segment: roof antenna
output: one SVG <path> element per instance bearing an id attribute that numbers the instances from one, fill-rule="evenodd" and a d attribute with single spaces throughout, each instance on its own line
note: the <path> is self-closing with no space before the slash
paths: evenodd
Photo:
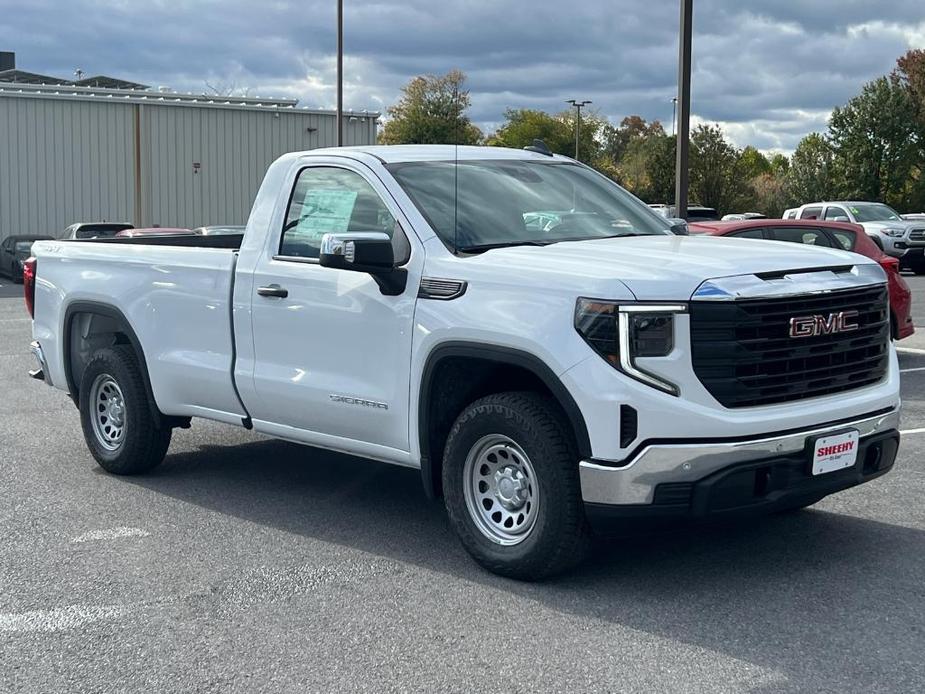
<path id="1" fill-rule="evenodd" d="M 524 150 L 541 154 L 552 157 L 553 153 L 547 146 L 543 140 L 539 139 L 533 139 L 532 145 L 526 146 L 523 148 Z"/>

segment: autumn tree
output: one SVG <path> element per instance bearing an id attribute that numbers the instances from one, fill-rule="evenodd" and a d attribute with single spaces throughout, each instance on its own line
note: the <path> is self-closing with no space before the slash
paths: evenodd
<path id="1" fill-rule="evenodd" d="M 402 90 L 402 95 L 398 102 L 388 109 L 388 119 L 380 133 L 379 140 L 383 144 L 478 144 L 482 137 L 481 131 L 471 122 L 466 112 L 470 105 L 469 91 L 464 88 L 466 77 L 460 70 L 453 70 L 444 76 L 428 75 L 415 77 Z"/>

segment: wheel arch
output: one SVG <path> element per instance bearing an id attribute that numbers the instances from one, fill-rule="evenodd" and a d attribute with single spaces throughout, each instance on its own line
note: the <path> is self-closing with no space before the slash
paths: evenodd
<path id="1" fill-rule="evenodd" d="M 567 419 L 581 458 L 591 457 L 590 439 L 586 422 L 574 398 L 552 369 L 540 358 L 528 352 L 514 348 L 463 341 L 452 341 L 439 344 L 430 351 L 423 366 L 417 409 L 417 421 L 422 481 L 428 498 L 440 497 L 443 447 L 450 427 L 458 414 L 467 404 L 486 394 L 508 390 L 506 383 L 520 383 L 525 379 L 532 379 L 533 385 L 540 385 L 552 397 Z M 473 379 L 462 393 L 457 393 L 448 405 L 442 401 L 437 378 L 442 366 L 450 364 L 468 365 L 488 376 L 486 369 L 495 374 L 507 366 L 507 378 L 494 386 L 480 388 Z"/>
<path id="2" fill-rule="evenodd" d="M 80 381 L 74 367 L 79 365 L 80 355 L 74 353 L 75 339 L 72 332 L 77 327 L 74 320 L 81 316 L 89 316 L 90 321 L 97 320 L 100 331 L 94 331 L 93 335 L 112 335 L 114 340 L 113 344 L 127 343 L 131 346 L 138 360 L 138 364 L 143 377 L 145 391 L 155 423 L 159 427 L 165 424 L 165 417 L 160 411 L 155 400 L 143 347 L 129 321 L 119 308 L 102 302 L 77 300 L 71 303 L 66 307 L 62 336 L 63 364 L 68 391 L 75 404 L 79 404 Z"/>

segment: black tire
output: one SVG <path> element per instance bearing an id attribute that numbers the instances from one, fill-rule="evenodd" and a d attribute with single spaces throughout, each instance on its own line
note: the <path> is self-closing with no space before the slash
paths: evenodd
<path id="1" fill-rule="evenodd" d="M 97 351 L 87 365 L 82 375 L 79 396 L 79 404 L 83 433 L 90 452 L 102 468 L 111 474 L 128 475 L 144 473 L 155 467 L 163 460 L 170 443 L 172 431 L 169 427 L 157 428 L 146 392 L 145 381 L 133 349 L 125 344 Z M 100 383 L 108 383 L 107 376 L 121 393 L 119 419 L 122 424 L 120 441 L 104 441 L 106 434 L 98 432 L 94 420 L 97 408 L 106 406 L 98 400 L 95 385 L 100 378 Z"/>
<path id="2" fill-rule="evenodd" d="M 494 573 L 521 580 L 539 580 L 564 571 L 580 562 L 588 549 L 590 536 L 584 513 L 578 471 L 578 455 L 571 430 L 564 416 L 549 398 L 530 392 L 508 392 L 490 395 L 473 402 L 458 417 L 452 427 L 446 444 L 442 474 L 445 503 L 451 523 L 466 550 L 481 566 Z M 500 436 L 510 440 L 526 454 L 537 481 L 535 516 L 531 527 L 515 545 L 504 545 L 493 539 L 482 529 L 466 502 L 467 459 L 487 438 Z"/>

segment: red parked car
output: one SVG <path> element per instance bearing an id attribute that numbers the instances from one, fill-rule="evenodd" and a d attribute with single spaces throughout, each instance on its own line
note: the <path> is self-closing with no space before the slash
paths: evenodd
<path id="1" fill-rule="evenodd" d="M 892 334 L 894 339 L 902 339 L 914 333 L 911 311 L 911 290 L 900 274 L 900 259 L 885 255 L 858 224 L 814 220 L 772 219 L 754 220 L 689 223 L 690 234 L 703 234 L 772 240 L 835 248 L 855 252 L 875 260 L 881 265 L 887 274 L 891 313 Z"/>

